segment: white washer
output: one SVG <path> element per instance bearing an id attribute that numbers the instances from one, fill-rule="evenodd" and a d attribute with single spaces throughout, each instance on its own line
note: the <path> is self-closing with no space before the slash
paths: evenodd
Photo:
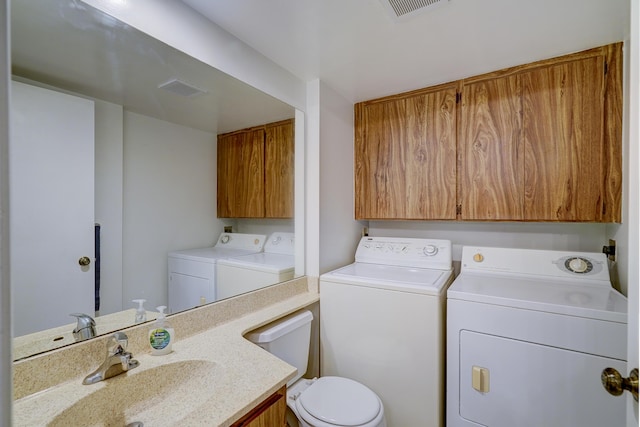
<path id="1" fill-rule="evenodd" d="M 625 399 L 610 396 L 602 386 L 600 376 L 604 368 L 613 367 L 624 373 L 626 368 L 627 299 L 611 287 L 606 256 L 601 253 L 593 253 L 477 247 L 463 247 L 460 273 L 448 291 L 447 319 L 447 425 L 453 427 L 486 426 L 496 427 L 529 426 L 564 426 L 599 427 L 625 424 Z"/>
<path id="2" fill-rule="evenodd" d="M 265 287 L 269 285 L 292 279 L 294 275 L 294 269 L 295 263 L 294 256 L 295 242 L 294 233 L 276 232 L 269 236 L 265 243 L 263 252 L 224 259 L 218 262 L 217 271 L 217 292 L 218 298 L 225 298 Z"/>
<path id="3" fill-rule="evenodd" d="M 451 251 L 451 242 L 446 240 L 403 238 L 363 237 L 356 250 L 355 263 L 320 276 L 320 306 L 321 376 L 346 376 L 364 384 L 380 396 L 385 408 L 385 416 L 389 427 L 421 426 L 419 427 L 443 426 L 444 408 L 444 379 L 445 315 L 446 289 L 453 279 Z"/>
<path id="4" fill-rule="evenodd" d="M 168 254 L 168 274 L 169 278 L 168 291 L 168 303 L 169 313 L 176 313 L 206 303 L 212 302 L 218 299 L 216 288 L 216 265 L 219 260 L 234 256 L 254 253 L 262 251 L 266 237 L 266 235 L 233 233 L 222 233 L 213 247 L 175 251 Z"/>

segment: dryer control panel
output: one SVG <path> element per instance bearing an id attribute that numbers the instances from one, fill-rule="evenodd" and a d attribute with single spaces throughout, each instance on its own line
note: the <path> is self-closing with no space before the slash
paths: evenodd
<path id="1" fill-rule="evenodd" d="M 482 247 L 464 246 L 462 252 L 461 267 L 463 271 L 489 272 L 496 273 L 502 272 L 517 275 L 579 280 L 591 280 L 605 282 L 609 287 L 610 279 L 606 255 L 602 253 L 593 253 L 527 249 Z"/>

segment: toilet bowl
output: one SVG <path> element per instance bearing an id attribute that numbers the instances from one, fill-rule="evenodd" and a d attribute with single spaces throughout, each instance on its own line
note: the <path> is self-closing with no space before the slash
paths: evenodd
<path id="1" fill-rule="evenodd" d="M 297 418 L 300 427 L 334 427 L 338 426 L 379 427 L 385 427 L 383 406 L 378 396 L 367 387 L 355 381 L 340 377 L 322 377 L 314 380 L 300 379 L 287 390 L 287 404 Z"/>
<path id="2" fill-rule="evenodd" d="M 297 375 L 287 383 L 287 405 L 295 417 L 288 416 L 288 425 L 295 427 L 295 421 L 301 427 L 386 427 L 383 404 L 377 394 L 363 384 L 347 378 L 331 376 L 314 379 L 302 378 L 307 368 L 310 342 L 312 314 L 307 310 L 283 318 L 247 334 L 248 339 L 298 369 Z"/>

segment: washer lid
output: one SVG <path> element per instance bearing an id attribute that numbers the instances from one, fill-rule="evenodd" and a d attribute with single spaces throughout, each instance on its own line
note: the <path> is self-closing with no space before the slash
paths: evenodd
<path id="1" fill-rule="evenodd" d="M 433 295 L 440 295 L 452 274 L 452 270 L 445 270 L 374 264 L 356 262 L 328 273 L 322 275 L 320 280 L 353 284 L 378 288 Z"/>
<path id="2" fill-rule="evenodd" d="M 376 394 L 364 385 L 350 379 L 339 377 L 321 377 L 299 396 L 297 403 L 310 415 L 326 423 L 344 426 L 359 426 L 374 420 L 381 410 L 379 400 Z M 313 419 L 307 421 L 313 423 Z"/>
<path id="3" fill-rule="evenodd" d="M 280 274 L 293 271 L 295 263 L 294 256 L 281 254 L 260 252 L 258 253 L 243 255 L 236 257 L 227 258 L 218 262 L 219 265 L 234 266 L 240 268 L 248 269 L 261 272 Z"/>
<path id="4" fill-rule="evenodd" d="M 168 256 L 172 258 L 177 258 L 214 264 L 219 260 L 231 257 L 235 257 L 254 253 L 256 251 L 244 249 L 220 247 L 216 246 L 214 247 L 191 249 L 170 252 Z"/>

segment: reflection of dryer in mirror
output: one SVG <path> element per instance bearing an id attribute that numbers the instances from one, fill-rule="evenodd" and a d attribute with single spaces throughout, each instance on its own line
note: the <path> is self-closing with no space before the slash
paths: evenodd
<path id="1" fill-rule="evenodd" d="M 295 242 L 294 233 L 280 232 L 273 232 L 266 241 L 263 252 L 224 259 L 218 262 L 216 282 L 218 299 L 226 298 L 257 289 L 273 284 L 292 279 L 294 275 L 294 250 Z"/>
<path id="2" fill-rule="evenodd" d="M 219 237 L 216 245 L 212 247 L 183 250 L 171 252 L 168 256 L 169 294 L 168 306 L 170 313 L 174 313 L 217 300 L 216 281 L 216 267 L 219 260 L 230 257 L 255 253 L 262 251 L 267 236 L 263 235 L 232 233 L 222 233 Z"/>

